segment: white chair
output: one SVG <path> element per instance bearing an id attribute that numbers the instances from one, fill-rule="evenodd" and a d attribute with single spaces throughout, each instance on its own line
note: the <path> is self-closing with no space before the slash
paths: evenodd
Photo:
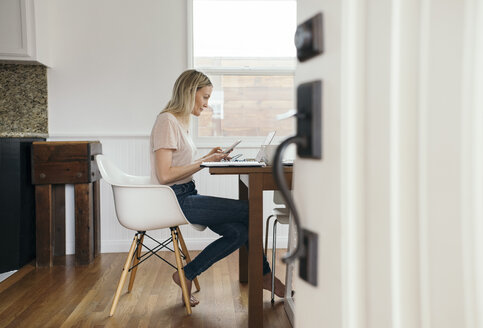
<path id="1" fill-rule="evenodd" d="M 180 207 L 174 192 L 169 186 L 151 184 L 149 176 L 134 176 L 126 174 L 104 155 L 97 155 L 96 160 L 99 170 L 103 179 L 112 186 L 116 214 L 119 222 L 123 226 L 136 232 L 125 263 L 110 312 L 111 317 L 114 313 L 129 270 L 131 273 L 128 290 L 129 293 L 132 289 L 138 265 L 153 255 L 162 259 L 157 252 L 168 245 L 172 240 L 176 261 L 176 267 L 170 263 L 164 260 L 178 271 L 180 277 L 183 297 L 188 316 L 192 313 L 186 284 L 181 255 L 182 254 L 188 264 L 191 260 L 179 228 L 180 225 L 189 224 Z M 158 242 L 145 233 L 156 229 L 170 228 L 172 237 L 161 243 Z M 153 250 L 143 244 L 145 235 L 150 238 L 158 244 Z M 203 230 L 207 227 L 198 225 L 191 225 L 198 230 Z M 200 290 L 198 280 L 194 279 L 196 290 Z M 142 246 L 149 250 L 145 254 L 141 255 Z M 178 241 L 181 245 L 182 252 L 180 251 Z"/>
<path id="2" fill-rule="evenodd" d="M 271 290 L 271 303 L 274 303 L 274 284 L 275 278 L 276 256 L 276 231 L 277 223 L 284 224 L 289 224 L 290 210 L 285 206 L 285 202 L 281 193 L 281 192 L 277 190 L 273 192 L 273 203 L 277 205 L 284 205 L 276 207 L 272 210 L 272 214 L 267 218 L 266 223 L 265 246 L 264 250 L 265 256 L 267 256 L 268 242 L 269 224 L 271 217 L 275 218 L 272 229 L 273 231 L 272 265 Z"/>

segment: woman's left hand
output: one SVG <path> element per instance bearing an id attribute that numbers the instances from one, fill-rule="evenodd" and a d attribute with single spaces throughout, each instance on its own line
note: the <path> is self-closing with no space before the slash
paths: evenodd
<path id="1" fill-rule="evenodd" d="M 218 153 L 222 153 L 223 151 L 221 147 L 216 147 L 212 149 L 211 150 L 206 156 L 208 156 Z"/>

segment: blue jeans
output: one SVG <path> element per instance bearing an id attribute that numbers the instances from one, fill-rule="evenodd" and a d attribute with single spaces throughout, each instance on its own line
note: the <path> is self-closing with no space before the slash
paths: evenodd
<path id="1" fill-rule="evenodd" d="M 189 222 L 193 224 L 199 224 L 204 225 L 222 237 L 210 244 L 195 258 L 184 267 L 185 275 L 187 279 L 192 280 L 207 269 L 216 262 L 222 259 L 241 247 L 244 243 L 248 248 L 248 222 L 249 214 L 247 201 L 237 200 L 208 196 L 198 195 L 194 182 L 193 181 L 183 184 L 171 186 L 177 197 L 182 210 Z M 263 256 L 263 275 L 271 272 L 269 265 L 265 256 Z"/>

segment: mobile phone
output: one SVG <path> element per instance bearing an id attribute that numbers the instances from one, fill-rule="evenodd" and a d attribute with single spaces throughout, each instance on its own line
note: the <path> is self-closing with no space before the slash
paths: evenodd
<path id="1" fill-rule="evenodd" d="M 239 140 L 237 141 L 228 148 L 222 152 L 225 154 L 226 154 L 233 150 L 241 141 L 242 140 Z"/>

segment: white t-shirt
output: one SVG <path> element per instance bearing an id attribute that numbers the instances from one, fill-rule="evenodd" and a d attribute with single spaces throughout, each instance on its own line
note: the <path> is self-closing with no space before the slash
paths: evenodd
<path id="1" fill-rule="evenodd" d="M 157 117 L 151 132 L 150 141 L 151 176 L 152 183 L 156 184 L 160 184 L 160 183 L 157 177 L 155 166 L 155 151 L 162 148 L 174 150 L 172 158 L 172 166 L 182 166 L 191 164 L 194 160 L 196 152 L 196 148 L 188 131 L 187 132 L 173 114 L 166 112 L 162 112 Z M 181 184 L 192 181 L 192 175 L 183 179 L 174 182 L 168 185 Z"/>

